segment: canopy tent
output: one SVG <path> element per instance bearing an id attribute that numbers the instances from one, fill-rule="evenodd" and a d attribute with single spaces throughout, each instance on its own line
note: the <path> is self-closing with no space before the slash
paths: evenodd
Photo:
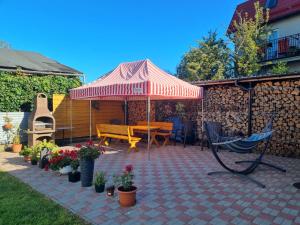
<path id="1" fill-rule="evenodd" d="M 162 70 L 153 64 L 150 60 L 146 59 L 141 61 L 122 63 L 112 71 L 95 81 L 91 83 L 70 90 L 70 95 L 71 99 L 76 100 L 121 100 L 125 101 L 142 100 L 147 100 L 147 115 L 148 127 L 150 122 L 150 100 L 191 99 L 202 99 L 203 95 L 202 88 L 188 83 Z M 149 149 L 150 132 L 148 128 L 148 149 Z"/>
<path id="2" fill-rule="evenodd" d="M 83 100 L 130 100 L 145 99 L 145 97 L 149 97 L 153 100 L 174 99 L 202 99 L 202 93 L 201 88 L 190 84 L 167 73 L 156 66 L 149 60 L 147 60 L 125 63 L 121 64 L 111 72 L 110 72 L 103 77 L 91 83 L 71 90 L 70 95 L 72 99 Z"/>

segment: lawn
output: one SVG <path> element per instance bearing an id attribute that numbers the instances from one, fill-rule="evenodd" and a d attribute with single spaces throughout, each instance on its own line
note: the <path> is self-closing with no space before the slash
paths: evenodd
<path id="1" fill-rule="evenodd" d="M 30 224 L 39 225 L 66 225 L 70 224 L 75 225 L 80 225 L 87 224 L 81 219 L 62 207 L 47 198 L 41 194 L 37 192 L 27 185 L 7 173 L 0 171 L 0 225 L 32 225 Z"/>

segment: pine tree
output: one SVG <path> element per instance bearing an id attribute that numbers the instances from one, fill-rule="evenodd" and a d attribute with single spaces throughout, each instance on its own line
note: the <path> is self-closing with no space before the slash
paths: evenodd
<path id="1" fill-rule="evenodd" d="M 230 50 L 224 40 L 217 37 L 217 33 L 215 32 L 209 32 L 208 35 L 198 42 L 198 47 L 192 49 L 184 55 L 177 69 L 177 74 L 179 78 L 191 81 L 204 80 L 212 80 L 223 79 L 228 76 L 228 73 L 230 65 Z"/>

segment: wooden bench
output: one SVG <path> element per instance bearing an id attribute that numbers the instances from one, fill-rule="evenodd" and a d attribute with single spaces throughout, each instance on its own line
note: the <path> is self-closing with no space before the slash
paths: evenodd
<path id="1" fill-rule="evenodd" d="M 133 149 L 137 150 L 136 144 L 141 140 L 141 138 L 133 136 L 133 133 L 129 126 L 123 125 L 102 124 L 96 124 L 97 136 L 99 137 L 100 141 L 100 145 L 104 144 L 108 146 L 109 144 L 107 141 L 108 138 L 123 140 L 127 140 L 130 145 L 129 150 Z"/>
<path id="2" fill-rule="evenodd" d="M 169 143 L 170 136 L 172 135 L 173 125 L 173 123 L 169 122 L 155 122 L 151 121 L 150 124 L 150 126 L 157 127 L 159 127 L 159 129 L 151 132 L 151 140 L 150 145 L 154 142 L 158 147 L 159 145 L 159 144 L 156 138 L 158 136 L 163 137 L 164 139 L 163 146 L 164 146 Z M 139 121 L 138 120 L 137 125 L 140 125 L 147 126 L 147 121 Z"/>

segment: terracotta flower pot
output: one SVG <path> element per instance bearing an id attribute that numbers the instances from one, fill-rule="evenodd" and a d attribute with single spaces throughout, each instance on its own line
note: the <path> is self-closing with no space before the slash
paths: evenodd
<path id="1" fill-rule="evenodd" d="M 24 161 L 29 162 L 31 161 L 31 157 L 29 156 L 24 156 Z"/>
<path id="2" fill-rule="evenodd" d="M 12 151 L 15 153 L 19 153 L 20 152 L 22 148 L 22 144 L 13 144 L 12 147 Z"/>
<path id="3" fill-rule="evenodd" d="M 6 130 L 8 130 L 12 129 L 13 125 L 11 123 L 7 123 L 2 127 Z"/>
<path id="4" fill-rule="evenodd" d="M 130 207 L 135 205 L 136 203 L 136 197 L 137 187 L 133 186 L 132 185 L 132 190 L 128 191 L 124 191 L 124 189 L 121 185 L 121 187 L 118 187 L 119 198 L 119 202 L 122 207 Z"/>

